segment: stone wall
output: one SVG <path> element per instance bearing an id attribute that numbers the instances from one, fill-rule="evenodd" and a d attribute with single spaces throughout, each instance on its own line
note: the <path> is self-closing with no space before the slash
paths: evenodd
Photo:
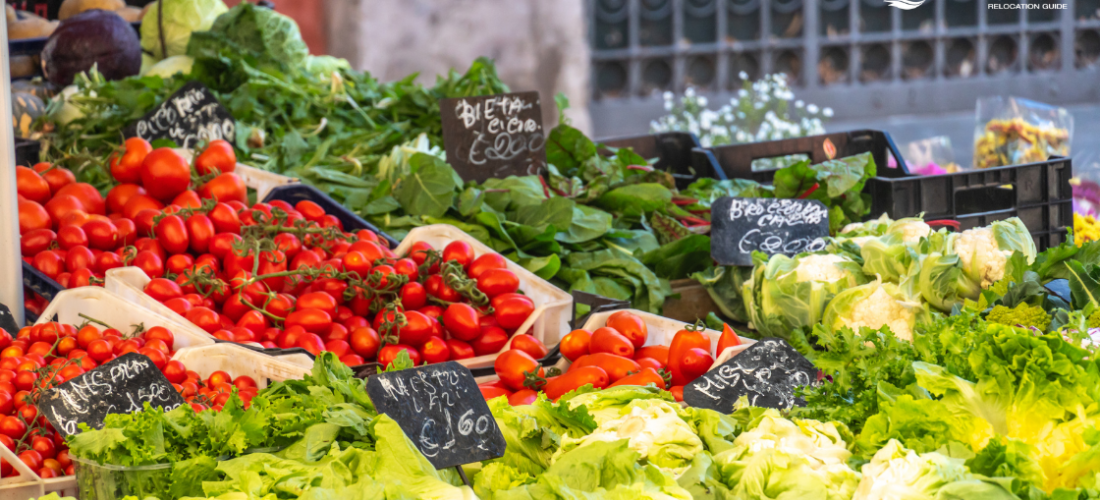
<path id="1" fill-rule="evenodd" d="M 590 63 L 583 0 L 326 0 L 327 49 L 330 54 L 348 59 L 355 68 L 369 71 L 382 80 L 398 79 L 419 71 L 421 83 L 429 84 L 451 67 L 463 72 L 476 57 L 487 56 L 495 60 L 499 74 L 513 91 L 537 90 L 541 93 L 545 124 L 556 124 L 557 112 L 552 99 L 557 92 L 564 92 L 572 103 L 567 113 L 573 124 L 588 133 L 592 128 L 588 112 Z"/>

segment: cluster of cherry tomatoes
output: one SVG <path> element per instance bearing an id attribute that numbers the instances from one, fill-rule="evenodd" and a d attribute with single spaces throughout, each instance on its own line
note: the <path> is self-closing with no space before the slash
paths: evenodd
<path id="1" fill-rule="evenodd" d="M 247 406 L 258 391 L 255 381 L 246 375 L 234 379 L 220 370 L 204 380 L 196 372 L 188 370 L 179 360 L 172 360 L 174 336 L 170 330 L 157 325 L 129 337 L 113 327 L 101 330 L 94 324 L 87 324 L 78 328 L 72 325 L 50 322 L 22 328 L 15 339 L 0 333 L 0 444 L 15 452 L 25 464 L 44 478 L 73 474 L 73 465 L 63 438 L 39 412 L 34 402 L 41 391 L 79 376 L 120 356 L 133 352 L 145 355 L 165 376 L 197 412 L 212 408 L 218 411 L 235 390 Z M 0 459 L 0 478 L 14 474 L 12 465 Z"/>
<path id="2" fill-rule="evenodd" d="M 163 212 L 201 206 L 204 199 L 215 199 L 223 204 L 204 220 L 171 220 L 156 231 L 177 242 L 184 231 L 200 233 L 193 245 L 198 248 L 212 237 L 216 228 L 230 228 L 240 223 L 236 214 L 247 200 L 247 189 L 242 179 L 234 173 L 236 158 L 232 148 L 226 141 L 214 141 L 196 158 L 194 171 L 181 154 L 170 148 L 153 149 L 144 139 L 133 138 L 126 141 L 124 149 L 110 159 L 110 172 L 118 183 L 104 196 L 90 184 L 76 182 L 72 171 L 43 162 L 31 168 L 17 166 L 21 247 L 24 260 L 66 288 L 99 284 L 107 270 L 126 265 L 137 265 L 147 270 L 164 272 L 167 241 L 158 239 L 157 245 L 143 237 L 153 235 L 153 219 Z M 32 294 L 26 304 L 34 313 L 40 313 L 46 303 Z"/>
<path id="3" fill-rule="evenodd" d="M 618 311 L 609 316 L 605 326 L 592 332 L 582 329 L 571 331 L 559 344 L 560 354 L 571 362 L 563 374 L 548 376 L 538 360 L 545 356 L 515 345 L 496 359 L 494 367 L 499 379 L 479 385 L 486 400 L 505 395 L 512 405 L 531 404 L 536 398 L 539 390 L 553 400 L 588 384 L 598 389 L 626 385 L 652 385 L 670 391 L 678 401 L 682 400 L 683 386 L 693 381 L 712 367 L 715 357 L 710 348 L 712 343 L 701 327 L 689 325 L 676 332 L 670 345 L 647 345 L 648 327 L 642 318 L 628 311 Z M 740 345 L 740 338 L 726 325 L 715 350 L 719 354 L 729 347 Z"/>

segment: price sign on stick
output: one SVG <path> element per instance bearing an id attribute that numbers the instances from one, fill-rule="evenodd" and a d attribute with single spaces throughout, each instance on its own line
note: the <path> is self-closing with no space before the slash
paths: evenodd
<path id="1" fill-rule="evenodd" d="M 366 390 L 377 410 L 393 418 L 429 461 L 438 469 L 503 457 L 506 443 L 470 371 L 458 363 L 452 361 L 415 368 L 378 374 L 367 379 Z"/>
<path id="2" fill-rule="evenodd" d="M 829 234 L 828 209 L 818 200 L 751 198 L 737 198 L 723 197 L 713 202 L 711 212 L 712 234 L 711 256 L 721 265 L 752 266 L 752 251 L 759 251 L 769 254 L 794 255 L 803 252 L 822 250 L 826 245 L 825 239 Z"/>
<path id="3" fill-rule="evenodd" d="M 708 372 L 683 388 L 684 401 L 691 406 L 711 409 L 724 413 L 731 413 L 737 400 L 744 395 L 753 406 L 781 409 L 787 409 L 794 405 L 805 406 L 805 401 L 794 396 L 794 388 L 816 383 L 818 370 L 813 364 L 782 339 L 766 338 Z"/>
<path id="4" fill-rule="evenodd" d="M 79 433 L 78 424 L 85 423 L 93 429 L 103 429 L 105 416 L 110 413 L 131 413 L 142 410 L 146 401 L 152 406 L 171 410 L 186 402 L 149 358 L 137 353 L 128 353 L 45 392 L 37 404 L 39 412 L 45 416 L 55 428 L 66 435 Z"/>
<path id="5" fill-rule="evenodd" d="M 171 95 L 162 103 L 124 131 L 125 137 L 140 137 L 150 142 L 160 139 L 171 139 L 181 148 L 190 149 L 217 139 L 222 139 L 233 142 L 236 136 L 235 121 L 226 109 L 218 102 L 209 89 L 199 82 L 190 82 Z"/>
<path id="6" fill-rule="evenodd" d="M 546 137 L 542 124 L 542 116 L 538 91 L 476 97 L 440 99 L 440 105 L 444 142 L 447 160 L 464 180 L 484 181 L 490 178 L 504 178 L 510 175 L 537 175 L 546 167 L 545 145 Z"/>

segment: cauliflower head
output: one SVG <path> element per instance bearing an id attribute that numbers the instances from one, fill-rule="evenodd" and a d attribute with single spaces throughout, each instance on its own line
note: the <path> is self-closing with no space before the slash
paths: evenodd
<path id="1" fill-rule="evenodd" d="M 959 257 L 965 273 L 974 281 L 979 283 L 982 288 L 987 288 L 1004 277 L 1007 262 L 1014 252 L 1019 251 L 1026 257 L 1029 265 L 1034 262 L 1037 252 L 1034 241 L 1026 227 L 1019 218 L 1012 218 L 1002 221 L 998 221 L 987 227 L 970 229 L 963 232 L 954 239 L 954 251 Z"/>
<path id="2" fill-rule="evenodd" d="M 876 330 L 888 325 L 896 337 L 912 342 L 913 330 L 918 320 L 923 318 L 927 311 L 920 302 L 907 296 L 897 285 L 876 281 L 871 283 L 848 289 L 838 294 L 825 309 L 823 321 L 824 325 L 831 330 L 835 330 L 846 327 L 858 332 L 861 326 Z"/>
<path id="3" fill-rule="evenodd" d="M 798 261 L 795 271 L 799 282 L 813 281 L 828 282 L 834 282 L 849 276 L 850 270 L 837 265 L 841 263 L 853 263 L 851 259 L 840 255 L 832 254 L 815 254 L 801 257 Z"/>

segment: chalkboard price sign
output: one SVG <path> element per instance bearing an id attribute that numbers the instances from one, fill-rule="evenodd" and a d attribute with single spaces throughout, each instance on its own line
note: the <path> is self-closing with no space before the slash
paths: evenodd
<path id="1" fill-rule="evenodd" d="M 804 252 L 823 250 L 826 245 L 825 237 L 829 236 L 829 222 L 828 211 L 824 204 L 817 200 L 722 197 L 714 202 L 711 209 L 712 239 L 711 255 L 720 265 L 752 266 L 752 251 L 760 251 L 770 255 L 775 254 L 793 255 Z"/>
<path id="2" fill-rule="evenodd" d="M 432 464 L 439 469 L 501 457 L 505 451 L 506 443 L 470 371 L 458 363 L 452 361 L 443 363 L 375 375 L 367 379 L 367 392 L 378 411 L 392 417 Z"/>
<path id="3" fill-rule="evenodd" d="M 139 137 L 151 142 L 160 139 L 170 139 L 180 147 L 186 149 L 192 149 L 200 144 L 219 139 L 234 141 L 236 136 L 235 121 L 226 109 L 218 102 L 209 89 L 199 82 L 191 82 L 186 84 L 153 110 L 124 131 L 125 137 Z"/>
<path id="4" fill-rule="evenodd" d="M 137 353 L 129 353 L 55 387 L 44 394 L 40 399 L 37 406 L 55 428 L 67 435 L 79 433 L 78 424 L 83 423 L 94 429 L 102 429 L 107 413 L 131 413 L 142 410 L 144 403 L 170 411 L 186 402 L 148 357 Z"/>
<path id="5" fill-rule="evenodd" d="M 784 340 L 776 338 L 765 338 L 716 368 L 709 371 L 685 387 L 683 391 L 684 401 L 691 406 L 711 409 L 725 413 L 732 412 L 736 401 L 744 395 L 753 406 L 781 409 L 788 409 L 794 405 L 805 406 L 805 401 L 794 396 L 795 388 L 816 383 L 818 371 L 813 364 L 799 353 Z"/>
<path id="6" fill-rule="evenodd" d="M 484 181 L 490 178 L 502 178 L 512 175 L 537 175 L 546 167 L 545 144 L 546 138 L 542 124 L 542 115 L 538 91 L 526 92 L 464 98 L 449 98 L 440 100 L 444 144 L 448 161 L 464 180 Z"/>

